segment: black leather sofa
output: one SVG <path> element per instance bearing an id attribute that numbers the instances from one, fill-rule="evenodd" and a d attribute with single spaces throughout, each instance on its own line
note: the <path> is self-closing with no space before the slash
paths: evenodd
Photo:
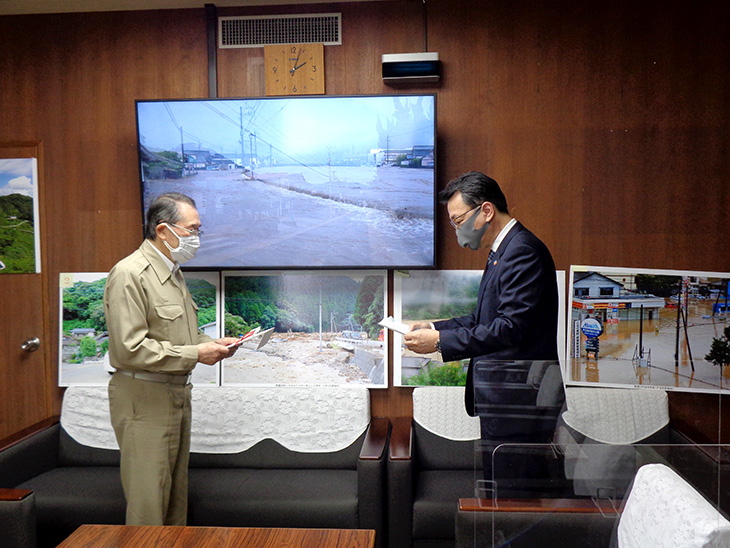
<path id="1" fill-rule="evenodd" d="M 475 441 L 455 441 L 433 434 L 407 417 L 393 418 L 393 428 L 389 447 L 388 470 L 388 527 L 389 547 L 394 548 L 454 548 L 455 525 L 459 498 L 474 497 L 476 480 L 481 478 L 481 454 L 477 451 Z"/>
<path id="2" fill-rule="evenodd" d="M 448 548 L 474 546 L 560 546 L 568 534 L 584 540 L 583 546 L 607 546 L 617 522 L 617 510 L 625 497 L 637 470 L 647 463 L 661 463 L 675 470 L 712 504 L 725 513 L 730 512 L 730 458 L 727 445 L 697 445 L 667 424 L 636 442 L 604 443 L 578 432 L 559 418 L 552 441 L 542 444 L 502 444 L 492 452 L 492 482 L 484 482 L 482 452 L 478 441 L 465 435 L 463 424 L 472 420 L 464 413 L 460 397 L 454 398 L 444 389 L 433 394 L 434 402 L 426 398 L 417 406 L 418 399 L 434 388 L 417 388 L 414 392 L 414 418 L 402 417 L 392 419 L 388 466 L 388 532 L 391 548 Z M 513 454 L 534 455 L 548 473 L 538 478 L 506 477 Z M 464 499 L 483 500 L 500 506 L 499 512 L 459 510 Z M 495 532 L 496 538 L 470 537 L 465 532 Z M 423 408 L 429 408 L 431 416 L 442 417 L 435 423 L 428 417 L 419 420 Z M 544 507 L 562 506 L 562 509 L 545 511 Z M 646 417 L 638 417 L 639 424 L 647 423 Z M 478 438 L 478 429 L 471 437 Z"/>
<path id="3" fill-rule="evenodd" d="M 376 533 L 376 547 L 385 548 L 385 469 L 389 422 L 384 418 L 372 418 L 366 431 L 351 445 L 339 451 L 316 453 L 291 451 L 272 439 L 264 439 L 245 451 L 234 454 L 191 453 L 189 476 L 189 525 L 374 529 Z M 0 546 L 7 548 L 39 548 L 54 547 L 79 526 L 86 523 L 124 524 L 125 504 L 120 478 L 118 450 L 94 448 L 79 444 L 57 423 L 24 439 L 0 452 Z"/>

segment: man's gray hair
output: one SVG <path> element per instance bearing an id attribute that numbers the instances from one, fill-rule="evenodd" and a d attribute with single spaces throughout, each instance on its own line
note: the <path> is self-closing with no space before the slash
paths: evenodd
<path id="1" fill-rule="evenodd" d="M 146 217 L 145 234 L 145 239 L 154 240 L 156 236 L 156 228 L 158 224 L 165 222 L 172 224 L 179 222 L 182 217 L 179 206 L 180 203 L 185 203 L 197 209 L 195 202 L 193 199 L 181 193 L 172 192 L 160 195 L 153 200 L 148 209 Z"/>

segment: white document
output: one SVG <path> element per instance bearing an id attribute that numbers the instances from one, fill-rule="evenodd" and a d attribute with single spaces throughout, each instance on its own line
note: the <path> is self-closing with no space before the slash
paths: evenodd
<path id="1" fill-rule="evenodd" d="M 391 316 L 387 316 L 380 321 L 378 324 L 386 328 L 401 334 L 404 334 L 410 331 L 410 326 L 406 324 L 397 321 Z"/>

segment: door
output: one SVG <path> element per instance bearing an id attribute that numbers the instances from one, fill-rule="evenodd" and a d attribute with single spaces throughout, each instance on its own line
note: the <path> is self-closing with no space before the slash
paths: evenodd
<path id="1" fill-rule="evenodd" d="M 0 441 L 51 416 L 52 410 L 50 391 L 55 384 L 55 373 L 49 361 L 53 355 L 52 346 L 57 337 L 51 337 L 48 298 L 48 278 L 47 265 L 41 260 L 41 274 L 0 274 L 0 308 L 2 315 L 0 326 Z M 0 143 L 0 159 L 34 157 L 38 159 L 38 176 L 36 197 L 39 201 L 40 216 L 33 222 L 41 224 L 41 259 L 44 259 L 43 201 L 42 148 L 40 143 Z M 36 350 L 31 351 L 35 345 L 31 344 L 25 351 L 22 347 L 24 342 L 38 337 L 40 345 Z"/>

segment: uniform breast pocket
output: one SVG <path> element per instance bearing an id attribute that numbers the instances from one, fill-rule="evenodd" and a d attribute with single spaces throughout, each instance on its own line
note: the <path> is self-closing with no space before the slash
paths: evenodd
<path id="1" fill-rule="evenodd" d="M 159 323 L 159 330 L 166 335 L 166 339 L 173 343 L 182 344 L 185 340 L 185 336 L 187 331 L 185 323 L 182 319 L 184 312 L 182 306 L 175 304 L 155 305 L 155 309 Z"/>

